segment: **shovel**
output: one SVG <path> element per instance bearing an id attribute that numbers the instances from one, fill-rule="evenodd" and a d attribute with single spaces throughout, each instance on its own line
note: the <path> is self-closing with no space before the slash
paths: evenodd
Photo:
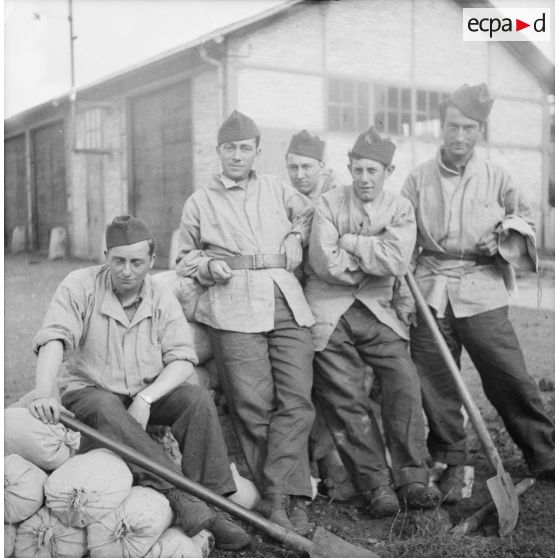
<path id="1" fill-rule="evenodd" d="M 310 558 L 381 558 L 376 554 L 366 549 L 352 545 L 323 528 L 317 527 L 312 541 L 234 503 L 226 498 L 143 455 L 134 449 L 110 438 L 63 412 L 60 417 L 60 422 L 70 429 L 80 432 L 97 443 L 119 455 L 125 460 L 133 463 L 169 482 L 178 488 L 203 500 L 258 528 L 287 547 L 296 551 L 307 553 Z"/>
<path id="2" fill-rule="evenodd" d="M 418 310 L 424 319 L 447 366 L 455 382 L 463 404 L 467 412 L 488 459 L 496 471 L 496 476 L 487 480 L 487 485 L 498 514 L 500 536 L 505 536 L 512 532 L 517 522 L 519 511 L 518 496 L 510 476 L 504 469 L 502 461 L 494 444 L 478 408 L 474 402 L 461 376 L 459 369 L 417 284 L 414 277 L 411 273 L 407 273 L 405 277 L 416 301 Z"/>

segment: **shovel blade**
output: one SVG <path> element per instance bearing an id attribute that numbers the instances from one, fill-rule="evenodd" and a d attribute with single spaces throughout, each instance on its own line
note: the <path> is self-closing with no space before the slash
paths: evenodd
<path id="1" fill-rule="evenodd" d="M 518 519 L 519 507 L 518 495 L 514 487 L 511 477 L 502 468 L 495 477 L 489 478 L 487 481 L 488 488 L 497 510 L 499 525 L 499 534 L 503 537 L 511 533 L 515 527 Z"/>
<path id="2" fill-rule="evenodd" d="M 310 558 L 380 558 L 377 554 L 369 550 L 353 545 L 330 532 L 318 526 L 315 532 L 312 542 L 312 546 L 309 554 Z"/>

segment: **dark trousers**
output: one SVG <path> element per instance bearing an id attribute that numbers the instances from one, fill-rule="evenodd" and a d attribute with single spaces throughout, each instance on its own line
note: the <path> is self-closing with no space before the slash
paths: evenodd
<path id="1" fill-rule="evenodd" d="M 250 471 L 259 490 L 263 495 L 278 493 L 311 497 L 311 491 L 308 449 L 308 439 L 314 416 L 314 411 L 311 398 L 313 347 L 309 329 L 298 326 L 280 291 L 276 287 L 274 329 L 266 333 L 240 333 L 209 328 L 213 354 L 219 369 L 220 379 L 234 427 Z"/>
<path id="2" fill-rule="evenodd" d="M 459 367 L 462 345 L 466 349 L 479 373 L 485 394 L 502 418 L 509 433 L 524 455 L 530 470 L 534 474 L 554 467 L 554 427 L 544 408 L 534 381 L 527 372 L 525 362 L 516 336 L 508 317 L 507 306 L 466 318 L 456 318 L 449 304 L 446 316 L 436 320 L 456 362 Z M 433 458 L 451 465 L 464 464 L 467 458 L 466 439 L 460 398 L 454 381 L 438 351 L 424 320 L 419 316 L 417 328 L 411 328 L 411 352 L 421 379 L 424 406 L 429 425 L 428 447 Z"/>
<path id="3" fill-rule="evenodd" d="M 419 380 L 405 342 L 392 330 L 383 324 L 360 302 L 356 301 L 341 317 L 324 350 L 315 354 L 314 396 L 320 402 L 330 430 L 339 452 L 356 488 L 363 494 L 383 485 L 393 484 L 397 488 L 413 482 L 428 483 L 428 471 L 424 462 L 426 454 L 425 437 L 425 428 L 422 412 Z M 382 406 L 382 420 L 385 434 L 385 446 L 377 424 L 369 408 L 370 393 L 365 387 L 365 368 L 362 361 L 372 367 L 381 390 Z M 390 453 L 392 465 L 391 473 L 386 460 L 386 444 Z"/>
<path id="4" fill-rule="evenodd" d="M 192 385 L 184 385 L 177 388 L 158 401 L 152 404 L 149 424 L 169 426 L 179 445 L 182 455 L 181 468 L 184 475 L 194 481 L 222 495 L 227 495 L 236 491 L 229 464 L 226 448 L 214 403 L 205 389 Z M 178 472 L 177 467 L 159 444 L 153 440 L 127 411 L 132 398 L 114 394 L 96 387 L 88 387 L 65 393 L 62 399 L 63 405 L 75 414 L 77 418 L 102 433 L 133 448 L 166 467 Z M 172 485 L 149 472 L 133 464 L 128 463 L 137 483 L 161 490 L 168 489 Z M 82 437 L 81 451 L 87 451 L 100 446 Z"/>

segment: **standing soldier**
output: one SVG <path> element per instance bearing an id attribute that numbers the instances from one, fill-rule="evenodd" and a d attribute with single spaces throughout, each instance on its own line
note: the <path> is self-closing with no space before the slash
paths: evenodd
<path id="1" fill-rule="evenodd" d="M 186 201 L 180 227 L 180 247 L 177 270 L 180 275 L 194 277 L 208 289 L 199 298 L 195 319 L 208 326 L 214 355 L 219 367 L 220 379 L 245 458 L 264 501 L 263 510 L 271 520 L 300 533 L 307 533 L 310 528 L 305 510 L 305 499 L 311 496 L 308 450 L 308 438 L 314 416 L 311 396 L 313 351 L 309 327 L 314 321 L 300 285 L 293 272 L 301 263 L 303 246 L 308 240 L 312 216 L 312 206 L 308 199 L 273 176 L 256 174 L 252 168 L 259 150 L 260 133 L 254 121 L 235 110 L 219 129 L 217 150 L 222 170 L 210 179 L 207 186 L 194 192 Z"/>
<path id="2" fill-rule="evenodd" d="M 336 184 L 333 169 L 325 169 L 324 157 L 325 143 L 317 136 L 311 136 L 308 131 L 304 130 L 292 136 L 286 155 L 286 165 L 291 183 L 300 193 L 308 197 L 314 205 L 321 194 L 334 188 Z"/>
<path id="3" fill-rule="evenodd" d="M 425 435 L 421 404 L 419 379 L 407 349 L 408 332 L 394 305 L 394 286 L 396 279 L 407 271 L 416 240 L 416 225 L 412 205 L 402 197 L 383 191 L 384 181 L 393 171 L 392 161 L 395 145 L 371 128 L 359 136 L 349 155 L 349 169 L 354 183 L 338 187 L 322 196 L 316 206 L 309 248 L 311 273 L 305 292 L 316 319 L 313 329 L 315 356 L 314 396 L 320 403 L 341 457 L 355 487 L 366 501 L 373 516 L 387 516 L 398 512 L 400 500 L 411 508 L 430 508 L 438 504 L 440 495 L 437 489 L 428 487 L 429 473 L 424 461 L 426 454 Z M 373 417 L 369 413 L 370 394 L 366 386 L 366 372 L 363 363 L 372 366 L 381 391 L 382 415 L 386 444 Z M 386 458 L 385 446 L 390 452 L 392 464 L 390 471 Z"/>
<path id="4" fill-rule="evenodd" d="M 495 258 L 498 248 L 497 225 L 514 215 L 531 225 L 531 213 L 526 200 L 505 171 L 480 157 L 473 148 L 480 138 L 493 103 L 485 84 L 470 86 L 464 84 L 440 105 L 443 143 L 435 158 L 418 166 L 408 177 L 402 191 L 415 207 L 418 225 L 418 245 L 421 249 L 415 274 L 418 283 L 459 366 L 462 345 L 466 348 L 481 377 L 485 393 L 502 418 L 509 433 L 521 449 L 533 476 L 554 479 L 554 428 L 544 408 L 533 379 L 528 375 L 520 346 L 508 317 L 508 294 Z M 440 486 L 448 503 L 459 501 L 464 483 L 464 466 L 467 457 L 465 432 L 460 400 L 456 386 L 435 345 L 424 320 L 419 317 L 417 327 L 411 329 L 411 351 L 421 379 L 424 406 L 430 426 L 428 445 L 433 458 L 448 465 L 441 478 Z"/>

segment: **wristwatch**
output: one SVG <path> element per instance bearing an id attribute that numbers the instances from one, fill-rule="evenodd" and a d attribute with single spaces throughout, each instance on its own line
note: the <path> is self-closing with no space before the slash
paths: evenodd
<path id="1" fill-rule="evenodd" d="M 153 400 L 151 396 L 142 394 L 140 391 L 137 395 L 143 399 L 148 405 L 151 405 L 153 402 Z"/>

